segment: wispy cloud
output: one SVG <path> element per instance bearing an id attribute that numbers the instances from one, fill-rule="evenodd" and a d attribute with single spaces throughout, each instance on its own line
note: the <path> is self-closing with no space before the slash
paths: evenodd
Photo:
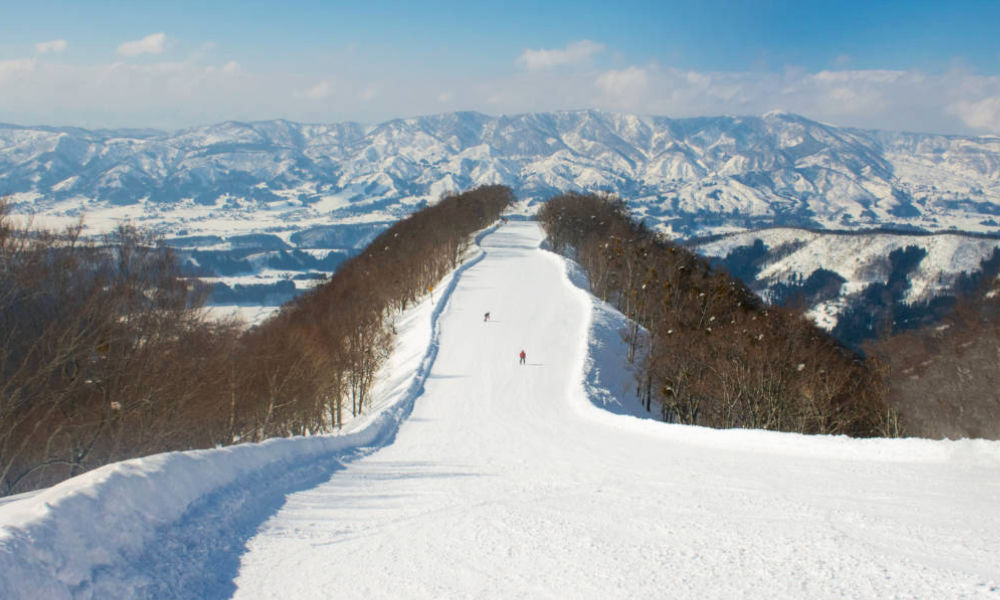
<path id="1" fill-rule="evenodd" d="M 62 53 L 68 46 L 68 41 L 62 39 L 53 40 L 44 42 L 36 43 L 35 46 L 36 51 L 40 54 L 55 53 Z"/>
<path id="2" fill-rule="evenodd" d="M 35 70 L 39 61 L 33 58 L 27 58 L 24 59 L 0 60 L 0 83 L 17 75 L 29 74 Z"/>
<path id="3" fill-rule="evenodd" d="M 134 56 L 142 54 L 161 54 L 165 48 L 166 36 L 163 32 L 147 35 L 141 39 L 122 43 L 117 49 L 117 53 L 123 56 Z"/>
<path id="4" fill-rule="evenodd" d="M 596 80 L 596 85 L 607 95 L 617 100 L 624 107 L 630 107 L 639 101 L 643 100 L 648 88 L 648 76 L 645 68 L 635 66 L 631 66 L 625 69 L 608 71 L 599 75 Z"/>
<path id="5" fill-rule="evenodd" d="M 329 81 L 324 81 L 315 84 L 297 93 L 297 97 L 313 100 L 321 100 L 326 99 L 332 96 L 334 92 L 333 86 Z"/>
<path id="6" fill-rule="evenodd" d="M 854 59 L 851 55 L 842 53 L 838 55 L 833 59 L 833 63 L 835 67 L 842 68 L 846 68 L 852 64 Z"/>
<path id="7" fill-rule="evenodd" d="M 564 49 L 525 49 L 518 58 L 516 62 L 529 70 L 542 70 L 564 65 L 579 63 L 588 60 L 596 54 L 604 51 L 606 45 L 588 40 L 580 40 L 568 44 Z"/>

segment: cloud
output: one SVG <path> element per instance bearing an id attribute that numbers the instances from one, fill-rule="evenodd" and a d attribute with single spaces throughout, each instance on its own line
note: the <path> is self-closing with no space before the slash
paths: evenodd
<path id="1" fill-rule="evenodd" d="M 840 54 L 834 58 L 833 63 L 836 66 L 840 68 L 845 68 L 853 63 L 853 57 L 848 54 Z"/>
<path id="2" fill-rule="evenodd" d="M 297 97 L 313 100 L 321 100 L 329 98 L 333 95 L 333 85 L 329 82 L 326 81 L 315 84 L 308 88 L 297 93 Z"/>
<path id="3" fill-rule="evenodd" d="M 800 68 L 788 68 L 781 71 L 721 71 L 687 70 L 653 63 L 613 69 L 594 74 L 572 71 L 524 72 L 492 86 L 477 102 L 491 112 L 524 112 L 559 109 L 588 108 L 652 115 L 687 117 L 722 115 L 761 115 L 777 108 L 831 124 L 863 128 L 944 133 L 1000 133 L 1000 112 L 996 98 L 1000 98 L 1000 77 L 979 75 L 967 69 L 953 69 L 943 73 L 931 74 L 915 70 L 828 70 L 813 72 Z M 476 107 L 477 101 L 466 94 L 462 104 Z"/>
<path id="4" fill-rule="evenodd" d="M 631 66 L 622 70 L 613 70 L 605 72 L 597 77 L 596 84 L 605 94 L 623 103 L 624 108 L 632 105 L 637 101 L 645 96 L 648 88 L 648 76 L 646 70 L 641 67 Z"/>
<path id="5" fill-rule="evenodd" d="M 147 36 L 139 40 L 131 41 L 123 43 L 117 48 L 117 53 L 123 56 L 134 56 L 147 53 L 152 54 L 161 54 L 164 50 L 166 39 L 165 33 L 159 32 Z"/>
<path id="6" fill-rule="evenodd" d="M 907 100 L 904 90 L 921 88 L 922 73 L 888 70 L 845 70 L 835 71 L 825 70 L 817 73 L 792 73 L 779 87 L 779 96 L 796 104 L 808 105 L 813 114 L 822 114 L 835 121 L 844 117 L 862 117 L 883 114 L 902 109 L 902 104 L 915 105 L 918 99 Z"/>
<path id="7" fill-rule="evenodd" d="M 237 61 L 151 60 L 88 64 L 47 61 L 39 56 L 0 61 L 0 113 L 10 122 L 109 127 L 157 127 L 168 129 L 227 120 L 257 120 L 279 118 L 307 122 L 356 121 L 374 123 L 394 118 L 436 113 L 452 107 L 501 114 L 592 108 L 618 112 L 679 117 L 726 115 L 761 115 L 777 108 L 828 123 L 862 128 L 965 134 L 1000 133 L 1000 76 L 981 75 L 966 67 L 933 74 L 914 70 L 829 69 L 816 72 L 793 66 L 779 71 L 715 71 L 684 69 L 655 63 L 623 64 L 612 69 L 510 69 L 509 73 L 423 72 L 390 72 L 355 68 L 357 61 L 326 65 L 321 73 L 281 69 L 262 71 Z M 544 64 L 565 64 L 566 57 L 549 57 Z"/>
<path id="8" fill-rule="evenodd" d="M 548 69 L 559 66 L 579 63 L 588 60 L 594 55 L 604 51 L 606 45 L 588 40 L 582 40 L 569 43 L 564 49 L 525 49 L 515 62 L 530 70 L 539 70 Z"/>
<path id="9" fill-rule="evenodd" d="M 44 42 L 36 43 L 35 46 L 36 51 L 40 54 L 55 53 L 61 53 L 67 48 L 68 42 L 63 39 L 53 40 Z"/>
<path id="10" fill-rule="evenodd" d="M 216 49 L 216 43 L 212 41 L 206 41 L 187 54 L 187 61 L 196 62 L 203 61 L 209 58 Z"/>
<path id="11" fill-rule="evenodd" d="M 22 75 L 29 74 L 36 70 L 38 61 L 34 58 L 22 59 L 0 60 L 0 83 L 17 75 Z"/>
<path id="12" fill-rule="evenodd" d="M 967 125 L 973 128 L 988 131 L 995 133 L 1000 133 L 1000 95 L 975 101 L 958 101 L 947 108 L 949 112 L 957 116 Z"/>

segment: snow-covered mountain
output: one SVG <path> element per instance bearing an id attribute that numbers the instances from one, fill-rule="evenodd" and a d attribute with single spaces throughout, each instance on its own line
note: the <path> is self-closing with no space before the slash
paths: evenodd
<path id="1" fill-rule="evenodd" d="M 14 196 L 19 210 L 32 210 L 53 216 L 71 216 L 85 210 L 98 221 L 109 208 L 172 231 L 180 220 L 191 233 L 212 229 L 213 217 L 225 216 L 240 222 L 240 231 L 284 230 L 292 226 L 357 219 L 390 221 L 447 191 L 497 183 L 509 185 L 519 197 L 535 201 L 565 190 L 605 190 L 629 199 L 637 213 L 677 234 L 687 236 L 765 225 L 800 225 L 844 229 L 883 227 L 1000 231 L 1000 138 L 891 133 L 841 128 L 778 111 L 758 117 L 671 118 L 579 111 L 494 117 L 466 112 L 391 121 L 373 126 L 350 123 L 319 125 L 274 121 L 247 123 L 228 122 L 169 134 L 151 131 L 92 131 L 70 128 L 0 126 L 0 194 Z"/>
<path id="2" fill-rule="evenodd" d="M 866 232 L 820 231 L 795 228 L 771 228 L 723 235 L 704 241 L 691 241 L 692 249 L 719 264 L 744 281 L 765 300 L 772 303 L 802 302 L 813 320 L 820 326 L 833 331 L 843 340 L 856 343 L 873 332 L 863 330 L 884 317 L 892 320 L 895 328 L 915 327 L 922 319 L 940 316 L 940 310 L 951 304 L 944 299 L 958 290 L 967 291 L 976 284 L 975 276 L 1000 247 L 1000 237 L 954 233 L 910 234 L 891 232 Z M 872 317 L 858 322 L 841 322 L 842 317 L 860 311 Z"/>
<path id="3" fill-rule="evenodd" d="M 585 111 L 493 116 L 466 112 L 391 121 L 376 125 L 349 123 L 322 125 L 273 121 L 250 123 L 229 122 L 170 133 L 145 130 L 91 131 L 73 128 L 0 126 L 0 195 L 12 198 L 15 212 L 33 213 L 42 224 L 69 223 L 83 215 L 91 233 L 109 229 L 124 218 L 161 232 L 178 248 L 192 273 L 215 278 L 215 303 L 278 305 L 329 271 L 391 223 L 445 193 L 497 182 L 509 186 L 529 205 L 561 191 L 610 191 L 627 200 L 632 211 L 651 225 L 682 239 L 778 226 L 847 231 L 882 229 L 1000 233 L 1000 138 L 894 133 L 840 128 L 779 111 L 761 116 L 676 119 Z M 954 250 L 962 265 L 923 260 L 924 279 L 941 283 L 964 270 L 975 269 L 986 252 L 981 240 L 971 239 Z M 832 237 L 821 254 L 823 268 L 844 275 L 844 297 L 866 280 L 842 273 L 841 262 L 855 259 L 842 237 Z M 758 285 L 762 292 L 793 277 L 807 278 L 817 269 L 809 264 L 795 266 L 786 261 L 761 274 L 771 282 Z M 837 297 L 813 309 L 819 321 L 831 327 L 849 303 Z M 721 258 L 718 244 L 704 251 Z M 922 247 L 930 237 L 908 241 Z M 869 247 L 892 247 L 876 240 Z"/>

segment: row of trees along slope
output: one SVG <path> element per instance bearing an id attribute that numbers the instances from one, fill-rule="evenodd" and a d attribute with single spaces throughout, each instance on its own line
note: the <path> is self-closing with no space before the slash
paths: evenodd
<path id="1" fill-rule="evenodd" d="M 449 197 L 406 218 L 382 233 L 364 252 L 343 264 L 328 281 L 288 304 L 275 317 L 251 329 L 207 320 L 200 307 L 205 296 L 184 279 L 172 251 L 147 234 L 127 225 L 98 241 L 82 239 L 79 225 L 58 234 L 15 223 L 0 203 L 0 496 L 41 487 L 109 462 L 163 451 L 217 446 L 278 436 L 328 431 L 341 425 L 348 409 L 353 416 L 365 410 L 374 374 L 391 349 L 394 318 L 457 265 L 474 232 L 495 221 L 514 196 L 506 187 L 490 186 Z"/>
<path id="2" fill-rule="evenodd" d="M 841 434 L 862 437 L 898 435 L 898 420 L 884 402 L 883 370 L 876 361 L 865 359 L 841 345 L 795 310 L 766 307 L 746 286 L 723 271 L 711 269 L 708 262 L 631 219 L 623 202 L 613 197 L 570 193 L 550 199 L 537 214 L 555 251 L 574 257 L 588 275 L 593 294 L 617 307 L 633 324 L 624 334 L 628 345 L 628 360 L 636 364 L 639 393 L 648 411 L 657 404 L 665 421 L 725 428 L 757 428 L 808 433 Z"/>

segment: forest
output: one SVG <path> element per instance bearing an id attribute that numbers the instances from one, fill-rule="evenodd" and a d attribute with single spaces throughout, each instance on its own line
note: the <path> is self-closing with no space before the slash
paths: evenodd
<path id="1" fill-rule="evenodd" d="M 486 186 L 449 196 L 391 226 L 360 254 L 344 262 L 331 278 L 283 306 L 277 315 L 253 328 L 209 320 L 202 308 L 207 291 L 185 276 L 173 251 L 152 235 L 127 224 L 100 239 L 85 239 L 80 225 L 53 232 L 14 221 L 5 205 L 0 205 L 0 496 L 46 486 L 104 464 L 163 451 L 208 448 L 281 436 L 313 434 L 337 430 L 347 415 L 365 412 L 375 374 L 391 350 L 394 317 L 427 294 L 440 279 L 459 265 L 473 233 L 495 222 L 514 197 L 504 186 Z"/>
<path id="2" fill-rule="evenodd" d="M 636 366 L 637 390 L 648 411 L 657 406 L 664 421 L 721 428 L 755 428 L 815 434 L 844 434 L 857 437 L 894 436 L 900 433 L 898 414 L 885 403 L 885 373 L 881 362 L 853 352 L 792 308 L 768 307 L 741 282 L 685 248 L 648 229 L 630 216 L 624 202 L 614 196 L 570 193 L 551 198 L 537 214 L 554 250 L 575 259 L 588 275 L 592 293 L 615 306 L 633 323 L 624 335 L 628 343 L 628 359 Z"/>
<path id="3" fill-rule="evenodd" d="M 633 323 L 623 334 L 629 345 L 628 358 L 638 373 L 637 390 L 649 411 L 658 406 L 662 420 L 716 427 L 743 427 L 863 436 L 1000 439 L 1000 262 L 996 253 L 982 262 L 978 271 L 960 277 L 947 301 L 899 309 L 886 300 L 867 313 L 853 311 L 844 325 L 827 334 L 807 319 L 795 301 L 782 306 L 767 306 L 723 267 L 711 263 L 643 226 L 629 215 L 625 202 L 611 195 L 566 194 L 551 199 L 538 213 L 554 250 L 576 259 L 589 276 L 592 292 L 621 310 Z M 860 344 L 852 331 L 876 320 L 881 325 Z M 896 295 L 908 282 L 891 280 L 883 287 Z M 909 248 L 888 257 L 893 264 L 905 259 Z"/>

